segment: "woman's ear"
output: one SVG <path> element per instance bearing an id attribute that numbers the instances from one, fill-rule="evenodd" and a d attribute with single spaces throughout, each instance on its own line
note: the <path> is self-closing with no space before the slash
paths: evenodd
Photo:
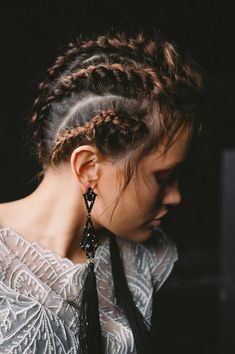
<path id="1" fill-rule="evenodd" d="M 99 178 L 99 170 L 100 172 L 99 163 L 99 157 L 97 151 L 97 149 L 91 146 L 87 145 L 83 145 L 75 149 L 72 153 L 70 163 L 71 161 L 71 166 L 75 176 L 80 184 L 81 187 L 84 193 L 90 185 L 94 189 L 97 182 Z"/>

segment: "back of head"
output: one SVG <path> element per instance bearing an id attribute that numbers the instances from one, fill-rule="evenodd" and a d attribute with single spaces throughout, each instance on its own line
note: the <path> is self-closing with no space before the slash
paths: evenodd
<path id="1" fill-rule="evenodd" d="M 182 58 L 173 44 L 163 40 L 154 34 L 150 36 L 140 32 L 133 36 L 129 36 L 125 33 L 112 31 L 90 38 L 81 35 L 72 42 L 66 45 L 51 67 L 47 71 L 46 79 L 39 84 L 39 94 L 34 103 L 32 117 L 30 122 L 31 134 L 34 146 L 33 152 L 44 170 L 48 167 L 69 159 L 74 148 L 83 144 L 90 144 L 96 146 L 101 153 L 108 158 L 115 160 L 125 158 L 128 163 L 128 170 L 126 175 L 130 177 L 141 158 L 160 144 L 162 139 L 167 136 L 169 146 L 177 131 L 184 126 L 188 126 L 192 132 L 198 124 L 198 109 L 200 101 L 202 82 L 200 74 L 193 63 Z"/>

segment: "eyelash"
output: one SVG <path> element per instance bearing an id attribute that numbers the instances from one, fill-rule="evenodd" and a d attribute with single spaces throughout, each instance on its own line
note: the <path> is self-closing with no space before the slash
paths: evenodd
<path id="1" fill-rule="evenodd" d="M 159 185 L 164 185 L 171 184 L 178 180 L 181 176 L 183 171 L 183 167 L 181 164 L 173 169 L 162 171 L 160 171 L 155 174 L 157 181 Z"/>
<path id="2" fill-rule="evenodd" d="M 156 173 L 156 177 L 157 181 L 160 185 L 163 184 L 164 184 L 169 181 L 172 173 L 172 170 L 165 170 L 167 171 L 163 171 Z"/>

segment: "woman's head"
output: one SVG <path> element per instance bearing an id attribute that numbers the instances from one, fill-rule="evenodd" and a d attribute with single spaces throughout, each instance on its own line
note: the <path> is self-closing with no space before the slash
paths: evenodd
<path id="1" fill-rule="evenodd" d="M 97 206 L 95 212 L 97 217 L 101 214 L 100 222 L 102 226 L 109 227 L 108 220 L 112 219 L 115 233 L 115 219 L 120 221 L 121 213 L 125 213 L 126 229 L 123 224 L 122 233 L 127 235 L 129 226 L 130 238 L 134 231 L 134 218 L 139 218 L 137 224 L 142 224 L 147 217 L 151 218 L 165 212 L 166 205 L 179 203 L 180 198 L 177 188 L 177 180 L 172 181 L 169 167 L 182 159 L 186 152 L 189 141 L 198 127 L 198 112 L 202 84 L 200 75 L 192 63 L 183 60 L 171 43 L 155 38 L 146 37 L 142 32 L 130 37 L 123 33 L 107 33 L 90 39 L 80 38 L 71 43 L 48 70 L 48 76 L 39 86 L 40 91 L 34 105 L 31 126 L 34 136 L 35 152 L 44 174 L 50 169 L 55 169 L 67 163 L 77 176 L 81 176 L 79 164 L 86 157 L 95 163 L 96 179 Z M 139 199 L 139 210 L 131 202 Z M 152 178 L 155 174 L 155 181 L 155 186 Z M 162 180 L 169 181 L 161 185 Z M 161 175 L 155 173 L 161 170 Z M 174 195 L 172 202 L 168 201 Z M 134 198 L 134 188 L 136 193 Z"/>

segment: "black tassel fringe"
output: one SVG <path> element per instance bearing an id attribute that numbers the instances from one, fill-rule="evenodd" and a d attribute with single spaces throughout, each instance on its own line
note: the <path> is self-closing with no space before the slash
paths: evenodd
<path id="1" fill-rule="evenodd" d="M 116 241 L 116 236 L 110 233 L 110 252 L 112 273 L 114 285 L 114 290 L 116 298 L 117 304 L 123 312 L 128 321 L 133 334 L 136 351 L 137 354 L 153 354 L 150 333 L 144 318 L 134 302 L 133 297 L 127 283 L 126 277 L 122 260 L 120 255 L 119 248 Z M 96 278 L 94 270 L 94 263 L 91 261 L 88 265 L 87 273 L 84 283 L 81 301 L 79 308 L 79 318 L 80 322 L 79 335 L 79 354 L 103 354 L 101 328 L 99 316 L 99 310 L 97 289 Z M 72 305 L 77 308 L 77 307 L 74 301 L 67 301 Z"/>
<path id="2" fill-rule="evenodd" d="M 94 263 L 90 262 L 88 265 L 88 271 L 85 279 L 82 296 L 80 310 L 80 326 L 79 335 L 80 349 L 79 354 L 103 354 L 102 347 L 101 324 L 100 326 L 99 311 L 98 298 L 96 282 L 96 277 L 94 271 Z"/>
<path id="3" fill-rule="evenodd" d="M 122 310 L 127 319 L 132 330 L 137 354 L 152 354 L 150 332 L 147 328 L 147 325 L 145 324 L 145 320 L 141 313 L 135 304 L 130 290 L 127 282 L 122 261 L 117 243 L 114 235 L 110 235 L 110 249 L 112 272 L 115 292 L 117 304 Z"/>

